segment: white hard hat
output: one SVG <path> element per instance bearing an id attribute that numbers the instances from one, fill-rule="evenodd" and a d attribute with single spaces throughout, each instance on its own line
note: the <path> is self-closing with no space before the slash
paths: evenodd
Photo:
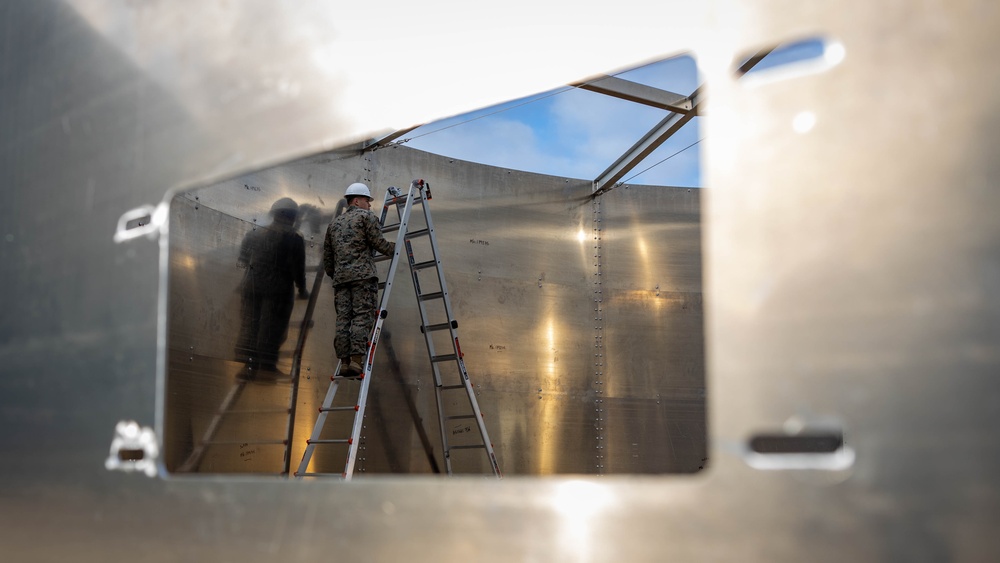
<path id="1" fill-rule="evenodd" d="M 368 186 L 362 183 L 352 183 L 347 189 L 345 193 L 345 197 L 356 196 L 362 196 L 367 197 L 370 201 L 372 198 Z"/>

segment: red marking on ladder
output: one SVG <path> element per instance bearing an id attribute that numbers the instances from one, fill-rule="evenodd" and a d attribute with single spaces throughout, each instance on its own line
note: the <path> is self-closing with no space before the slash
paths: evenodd
<path id="1" fill-rule="evenodd" d="M 456 348 L 458 352 L 458 357 L 460 358 L 464 358 L 464 355 L 461 350 L 458 337 L 456 337 L 455 340 Z"/>
<path id="2" fill-rule="evenodd" d="M 347 444 L 348 442 L 349 446 L 351 444 L 353 444 L 353 438 L 348 438 Z"/>
<path id="3" fill-rule="evenodd" d="M 372 365 L 375 350 L 373 346 L 371 340 L 368 344 L 369 353 L 367 355 L 367 366 Z M 375 334 L 376 338 L 379 335 Z M 378 314 L 381 315 L 380 311 Z"/>
<path id="4" fill-rule="evenodd" d="M 354 408 L 354 409 L 356 412 L 359 411 L 359 405 L 356 405 Z"/>

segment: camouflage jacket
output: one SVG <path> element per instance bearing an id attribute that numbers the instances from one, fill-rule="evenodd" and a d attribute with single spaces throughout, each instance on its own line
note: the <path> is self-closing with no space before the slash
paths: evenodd
<path id="1" fill-rule="evenodd" d="M 333 280 L 334 286 L 365 279 L 378 278 L 373 259 L 372 249 L 386 255 L 394 253 L 395 244 L 386 240 L 382 235 L 378 219 L 373 212 L 350 206 L 330 224 L 327 230 L 324 245 L 324 267 L 326 272 Z"/>

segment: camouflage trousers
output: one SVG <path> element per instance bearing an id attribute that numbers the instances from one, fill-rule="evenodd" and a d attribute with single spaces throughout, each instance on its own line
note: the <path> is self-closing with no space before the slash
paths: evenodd
<path id="1" fill-rule="evenodd" d="M 378 286 L 376 277 L 371 279 L 351 282 L 335 286 L 336 332 L 334 343 L 337 358 L 346 358 L 352 355 L 366 355 L 368 343 L 376 318 L 378 303 Z"/>

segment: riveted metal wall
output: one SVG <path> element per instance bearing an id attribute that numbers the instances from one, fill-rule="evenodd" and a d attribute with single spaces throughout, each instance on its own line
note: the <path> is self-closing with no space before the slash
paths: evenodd
<path id="1" fill-rule="evenodd" d="M 240 330 L 242 265 L 238 261 L 243 238 L 252 231 L 269 228 L 271 203 L 286 196 L 298 202 L 311 288 L 318 292 L 303 355 L 291 454 L 297 466 L 336 364 L 332 345 L 335 314 L 329 278 L 311 285 L 321 259 L 324 233 L 348 182 L 370 176 L 377 194 L 390 185 L 407 186 L 412 175 L 430 182 L 435 233 L 465 358 L 504 474 L 519 475 L 693 472 L 704 464 L 706 452 L 699 190 L 637 186 L 592 201 L 590 182 L 500 169 L 396 147 L 363 156 L 359 148 L 318 155 L 179 194 L 170 203 L 164 447 L 169 472 L 281 474 L 291 383 L 246 386 L 214 431 L 210 429 L 242 366 L 234 350 Z M 405 268 L 397 274 L 384 330 L 388 338 L 377 354 L 371 411 L 367 415 L 357 461 L 360 473 L 428 473 L 444 468 L 430 368 L 411 282 Z M 278 368 L 288 374 L 307 303 L 296 300 Z M 483 450 L 454 450 L 452 462 L 458 473 L 490 472 Z M 347 446 L 320 446 L 312 465 L 317 471 L 341 472 Z M 333 415 L 323 436 L 346 437 L 351 417 Z M 445 424 L 452 443 L 459 444 L 472 429 L 460 420 Z M 427 245 L 414 244 L 415 260 L 426 260 Z M 422 277 L 422 294 L 436 290 L 436 281 Z M 438 353 L 451 344 L 436 339 Z M 447 413 L 466 412 L 449 403 Z M 358 393 L 348 386 L 340 395 Z"/>

